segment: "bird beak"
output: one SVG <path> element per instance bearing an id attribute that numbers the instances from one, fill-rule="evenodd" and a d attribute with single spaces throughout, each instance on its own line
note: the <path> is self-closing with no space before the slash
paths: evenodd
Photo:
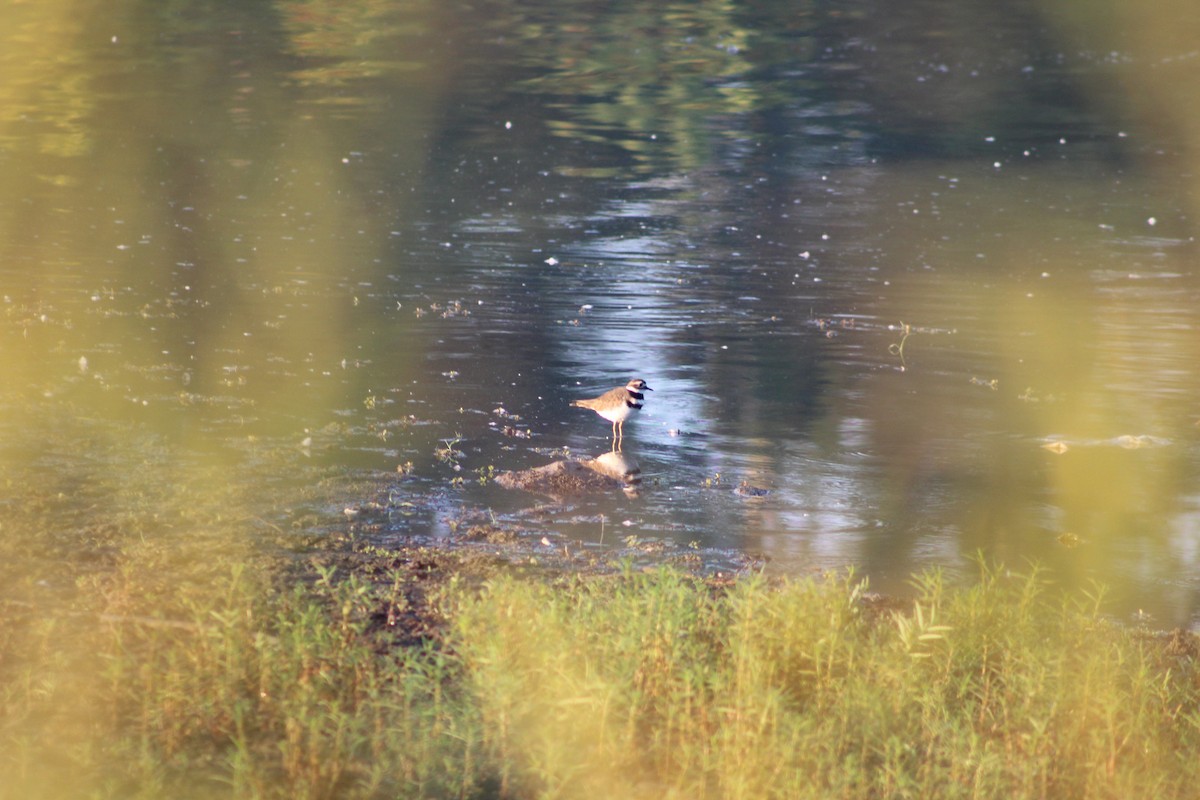
<path id="1" fill-rule="evenodd" d="M 642 388 L 647 391 L 653 391 L 653 389 L 647 385 L 646 385 L 642 387 Z"/>

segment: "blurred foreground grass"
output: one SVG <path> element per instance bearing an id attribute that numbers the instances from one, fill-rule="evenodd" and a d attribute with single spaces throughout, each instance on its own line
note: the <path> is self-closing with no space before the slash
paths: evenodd
<path id="1" fill-rule="evenodd" d="M 971 588 L 947 588 L 936 572 L 913 579 L 915 601 L 882 602 L 845 574 L 776 583 L 755 576 L 722 585 L 668 569 L 594 576 L 524 577 L 453 551 L 343 554 L 284 570 L 265 561 L 211 562 L 205 581 L 166 581 L 153 553 L 128 551 L 121 567 L 78 579 L 81 590 L 71 604 L 52 608 L 8 593 L 0 612 L 0 795 L 7 797 L 1005 797 L 1193 797 L 1200 773 L 1200 679 L 1192 634 L 1157 636 L 1109 624 L 1099 615 L 1100 597 L 1060 597 L 1038 577 L 984 567 Z"/>

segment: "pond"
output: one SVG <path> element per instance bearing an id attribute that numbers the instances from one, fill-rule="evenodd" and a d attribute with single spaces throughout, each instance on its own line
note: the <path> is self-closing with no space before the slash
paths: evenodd
<path id="1" fill-rule="evenodd" d="M 1192 102 L 1200 45 L 1185 10 L 1054 2 L 665 4 L 372 2 L 353 5 L 279 1 L 186 9 L 73 1 L 13 5 L 1 11 L 0 212 L 0 473 L 6 549 L 31 581 L 55 558 L 93 556 L 115 525 L 172 538 L 232 520 L 273 548 L 344 532 L 355 509 L 375 503 L 379 543 L 442 539 L 473 513 L 596 549 L 663 541 L 729 566 L 748 556 L 778 575 L 853 566 L 877 588 L 900 591 L 912 571 L 935 567 L 968 575 L 978 554 L 1020 570 L 1038 562 L 1063 586 L 1108 586 L 1111 613 L 1188 627 L 1200 612 L 1200 296 L 1195 235 L 1200 109 Z M 497 487 L 495 473 L 609 450 L 609 423 L 569 404 L 635 378 L 654 389 L 625 431 L 623 452 L 641 468 L 641 490 L 559 502 Z"/>

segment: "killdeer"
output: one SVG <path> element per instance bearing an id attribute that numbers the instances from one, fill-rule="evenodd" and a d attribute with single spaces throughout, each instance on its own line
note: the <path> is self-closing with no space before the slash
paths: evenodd
<path id="1" fill-rule="evenodd" d="M 644 391 L 653 391 L 640 377 L 631 380 L 624 386 L 615 388 L 595 398 L 572 401 L 571 406 L 593 410 L 601 417 L 613 423 L 613 450 L 619 449 L 623 435 L 623 423 L 633 411 L 643 408 Z"/>

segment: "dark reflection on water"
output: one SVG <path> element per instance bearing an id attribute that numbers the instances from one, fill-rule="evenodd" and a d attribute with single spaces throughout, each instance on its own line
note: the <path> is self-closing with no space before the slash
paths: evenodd
<path id="1" fill-rule="evenodd" d="M 977 551 L 1019 566 L 1038 559 L 1066 584 L 1110 583 L 1118 613 L 1147 608 L 1171 625 L 1195 618 L 1198 561 L 1197 298 L 1192 201 L 1197 163 L 1185 137 L 1200 121 L 1185 98 L 1199 55 L 1156 32 L 1158 16 L 1125 17 L 1122 5 L 1089 29 L 1054 5 L 914 4 L 884 11 L 869 2 L 831 7 L 484 3 L 465 15 L 453 3 L 329 6 L 280 2 L 199 16 L 81 17 L 70 2 L 9 10 L 0 141 L 4 471 L 28 477 L 29 464 L 85 483 L 121 462 L 88 463 L 126 425 L 160 448 L 141 457 L 226 475 L 240 490 L 218 502 L 253 507 L 263 493 L 324 488 L 287 512 L 298 530 L 327 529 L 370 483 L 399 502 L 386 536 L 440 536 L 464 506 L 606 545 L 632 535 L 761 554 L 781 573 L 855 564 L 885 589 L 926 565 L 962 570 Z M 625 438 L 644 475 L 641 492 L 542 508 L 487 481 L 489 470 L 534 467 L 564 452 L 593 456 L 607 449 L 608 424 L 567 404 L 641 375 L 657 390 Z M 43 434 L 59 414 L 97 422 L 93 438 L 68 447 Z M 743 481 L 768 492 L 754 498 L 736 490 Z"/>

